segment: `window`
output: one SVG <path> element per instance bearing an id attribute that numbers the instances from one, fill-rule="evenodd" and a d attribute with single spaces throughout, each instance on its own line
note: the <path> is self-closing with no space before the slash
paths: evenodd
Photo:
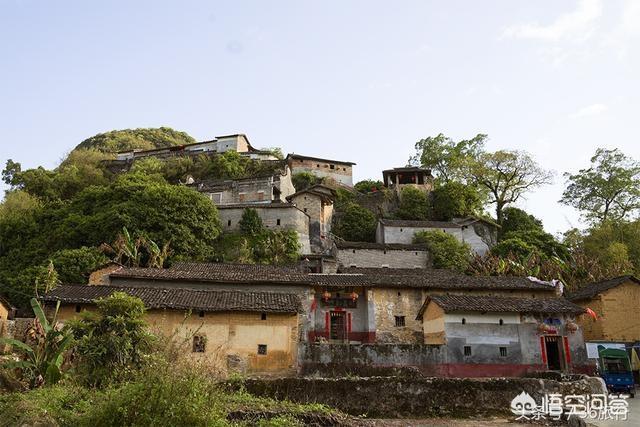
<path id="1" fill-rule="evenodd" d="M 210 194 L 211 200 L 215 203 L 221 203 L 222 199 L 222 193 L 212 193 Z"/>
<path id="2" fill-rule="evenodd" d="M 278 227 L 280 224 L 281 226 L 281 221 L 278 217 L 277 222 Z"/>
<path id="3" fill-rule="evenodd" d="M 383 250 L 383 254 L 386 254 L 388 252 L 385 250 Z"/>
<path id="4" fill-rule="evenodd" d="M 307 212 L 307 208 L 304 208 L 303 210 L 306 214 Z"/>
<path id="5" fill-rule="evenodd" d="M 395 316 L 395 326 L 398 327 L 404 327 L 405 325 L 405 316 Z"/>
<path id="6" fill-rule="evenodd" d="M 330 165 L 330 169 L 335 169 L 335 165 Z"/>
<path id="7" fill-rule="evenodd" d="M 231 224 L 231 220 L 228 220 L 227 224 L 230 228 Z"/>
<path id="8" fill-rule="evenodd" d="M 399 298 L 401 296 L 401 292 L 399 292 L 397 294 Z"/>
<path id="9" fill-rule="evenodd" d="M 352 253 L 354 253 L 355 255 L 356 251 L 355 248 L 354 250 L 353 248 Z"/>
<path id="10" fill-rule="evenodd" d="M 318 169 L 320 166 L 319 164 L 316 165 Z"/>
<path id="11" fill-rule="evenodd" d="M 400 228 L 400 232 L 403 232 L 403 230 L 404 229 Z"/>
<path id="12" fill-rule="evenodd" d="M 466 324 L 466 319 L 464 318 L 462 318 L 461 322 L 463 325 Z"/>
<path id="13" fill-rule="evenodd" d="M 499 319 L 499 325 L 503 325 L 504 323 L 503 319 Z"/>
<path id="14" fill-rule="evenodd" d="M 463 353 L 464 351 L 464 356 L 470 356 L 472 355 L 471 348 L 470 346 L 464 346 Z"/>
<path id="15" fill-rule="evenodd" d="M 267 345 L 265 344 L 258 344 L 257 353 L 259 355 L 266 355 L 267 353 Z"/>
<path id="16" fill-rule="evenodd" d="M 205 313 L 204 311 L 200 311 L 199 313 L 199 317 L 205 317 Z"/>
<path id="17" fill-rule="evenodd" d="M 507 357 L 507 347 L 499 347 L 500 358 L 501 357 Z"/>
<path id="18" fill-rule="evenodd" d="M 80 313 L 81 311 L 81 305 L 76 305 L 75 307 L 75 311 L 76 313 Z"/>
<path id="19" fill-rule="evenodd" d="M 266 320 L 267 318 L 267 314 L 265 313 L 261 313 L 261 320 Z"/>
<path id="20" fill-rule="evenodd" d="M 204 336 L 198 336 L 198 335 L 193 337 L 193 352 L 197 352 L 201 353 L 205 352 L 206 344 L 206 337 Z"/>
<path id="21" fill-rule="evenodd" d="M 239 201 L 240 202 L 244 202 L 245 200 L 246 194 L 244 193 L 239 193 L 238 197 Z"/>

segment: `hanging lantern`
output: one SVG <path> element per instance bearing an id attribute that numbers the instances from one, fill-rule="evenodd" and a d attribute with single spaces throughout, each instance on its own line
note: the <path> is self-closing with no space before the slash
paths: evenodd
<path id="1" fill-rule="evenodd" d="M 354 301 L 355 302 L 358 298 L 359 296 L 355 290 L 350 294 L 352 301 Z"/>
<path id="2" fill-rule="evenodd" d="M 324 294 L 323 292 L 323 299 L 325 302 L 329 300 L 331 298 L 331 294 L 328 290 L 325 290 Z"/>
<path id="3" fill-rule="evenodd" d="M 566 330 L 571 333 L 575 333 L 578 329 L 578 325 L 576 323 L 572 322 L 567 322 L 566 325 Z"/>

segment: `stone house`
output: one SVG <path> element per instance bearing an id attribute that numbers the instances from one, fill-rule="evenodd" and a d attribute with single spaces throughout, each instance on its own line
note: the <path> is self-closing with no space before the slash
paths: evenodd
<path id="1" fill-rule="evenodd" d="M 285 202 L 287 197 L 296 192 L 292 182 L 290 169 L 285 165 L 281 171 L 264 176 L 252 177 L 233 180 L 205 180 L 188 185 L 206 195 L 218 206 L 225 205 L 243 203 L 252 203 L 261 204 L 277 202 Z"/>
<path id="2" fill-rule="evenodd" d="M 289 203 L 274 203 L 260 204 L 244 203 L 242 204 L 236 204 L 222 205 L 218 206 L 218 212 L 223 231 L 238 231 L 240 221 L 246 209 L 255 209 L 266 228 L 277 230 L 292 230 L 297 232 L 303 255 L 312 253 L 309 232 L 309 225 L 310 219 L 309 215 L 294 205 Z"/>
<path id="3" fill-rule="evenodd" d="M 247 373 L 295 373 L 297 369 L 297 346 L 295 338 L 298 334 L 298 315 L 301 308 L 299 297 L 293 294 L 262 292 L 242 292 L 238 291 L 150 287 L 93 286 L 79 285 L 61 285 L 45 295 L 43 301 L 49 304 L 61 303 L 58 319 L 62 322 L 71 319 L 84 310 L 92 310 L 96 299 L 107 297 L 115 292 L 123 292 L 141 299 L 147 308 L 146 319 L 153 332 L 175 337 L 177 342 L 194 361 L 201 361 L 223 372 L 236 371 Z"/>
<path id="4" fill-rule="evenodd" d="M 116 161 L 131 161 L 147 157 L 151 157 L 164 158 L 179 155 L 189 155 L 208 154 L 223 153 L 227 151 L 235 151 L 246 157 L 259 160 L 277 160 L 277 158 L 267 151 L 258 150 L 252 147 L 246 135 L 242 134 L 235 134 L 231 135 L 219 136 L 212 140 L 181 145 L 147 150 L 136 149 L 118 152 L 116 156 Z"/>
<path id="5" fill-rule="evenodd" d="M 0 322 L 3 320 L 8 320 L 12 318 L 15 311 L 15 309 L 7 300 L 0 296 Z"/>
<path id="6" fill-rule="evenodd" d="M 406 244 L 412 244 L 414 236 L 416 232 L 439 230 L 452 235 L 462 242 L 469 244 L 475 253 L 482 256 L 488 252 L 497 242 L 497 226 L 489 221 L 483 219 L 473 218 L 464 218 L 451 221 L 429 221 L 407 220 L 380 219 L 377 226 L 376 235 L 376 243 L 395 244 L 395 243 Z"/>
<path id="7" fill-rule="evenodd" d="M 399 195 L 403 188 L 410 186 L 411 187 L 419 189 L 427 193 L 431 192 L 433 188 L 434 178 L 431 173 L 432 170 L 418 167 L 400 167 L 382 171 L 383 181 L 385 186 L 393 190 Z"/>
<path id="8" fill-rule="evenodd" d="M 425 245 L 411 244 L 392 244 L 361 242 L 352 242 L 336 240 L 334 243 L 335 247 L 334 254 L 339 266 L 344 267 L 375 268 L 426 268 L 431 267 L 431 259 L 429 251 Z"/>
<path id="9" fill-rule="evenodd" d="M 578 322 L 583 331 L 586 341 L 612 341 L 632 343 L 640 341 L 640 280 L 634 276 L 626 275 L 598 282 L 588 284 L 573 292 L 567 294 L 568 299 L 584 308 L 593 310 L 597 316 L 595 320 L 588 316 L 583 316 Z"/>
<path id="10" fill-rule="evenodd" d="M 443 363 L 438 367 L 448 376 L 475 376 L 480 370 L 483 376 L 503 376 L 507 373 L 513 376 L 544 370 L 582 372 L 589 372 L 591 367 L 587 362 L 582 333 L 575 321 L 585 310 L 563 298 L 549 298 L 539 299 L 489 296 L 454 295 L 429 295 L 418 313 L 417 320 L 423 320 L 424 344 L 446 346 Z"/>
<path id="11" fill-rule="evenodd" d="M 349 187 L 353 186 L 352 168 L 356 164 L 351 162 L 311 157 L 292 153 L 287 156 L 287 161 L 291 170 L 294 175 L 301 172 L 307 172 L 322 178 L 328 178 L 336 182 Z"/>
<path id="12" fill-rule="evenodd" d="M 309 216 L 309 232 L 312 250 L 315 253 L 323 252 L 330 247 L 331 237 L 330 239 L 331 226 L 333 218 L 333 204 L 337 193 L 332 188 L 322 185 L 315 185 L 295 193 L 288 196 L 287 200 Z"/>

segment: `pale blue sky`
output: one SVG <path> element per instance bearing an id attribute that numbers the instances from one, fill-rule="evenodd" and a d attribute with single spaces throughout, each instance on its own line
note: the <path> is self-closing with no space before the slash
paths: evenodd
<path id="1" fill-rule="evenodd" d="M 60 1 L 0 0 L 0 163 L 10 157 L 28 167 L 54 167 L 62 156 L 87 136 L 112 129 L 167 126 L 186 131 L 199 140 L 236 132 L 245 132 L 256 147 L 281 146 L 284 151 L 355 161 L 355 179 L 380 178 L 382 169 L 405 164 L 417 139 L 442 132 L 458 140 L 482 132 L 490 135 L 489 149 L 525 149 L 547 168 L 557 171 L 556 184 L 539 190 L 520 205 L 543 219 L 546 227 L 554 232 L 579 224 L 576 212 L 557 203 L 563 189 L 561 172 L 585 167 L 596 146 L 618 147 L 640 160 L 640 1 L 624 0 L 471 1 L 201 1 Z"/>

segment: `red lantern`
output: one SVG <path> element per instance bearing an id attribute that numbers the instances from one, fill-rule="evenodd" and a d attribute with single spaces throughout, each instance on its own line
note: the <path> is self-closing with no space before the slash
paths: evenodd
<path id="1" fill-rule="evenodd" d="M 325 302 L 329 300 L 331 298 L 331 294 L 328 290 L 325 290 L 324 294 L 323 292 L 323 299 Z"/>
<path id="2" fill-rule="evenodd" d="M 355 302 L 358 298 L 359 297 L 357 293 L 354 291 L 350 294 L 352 301 L 354 301 Z"/>

